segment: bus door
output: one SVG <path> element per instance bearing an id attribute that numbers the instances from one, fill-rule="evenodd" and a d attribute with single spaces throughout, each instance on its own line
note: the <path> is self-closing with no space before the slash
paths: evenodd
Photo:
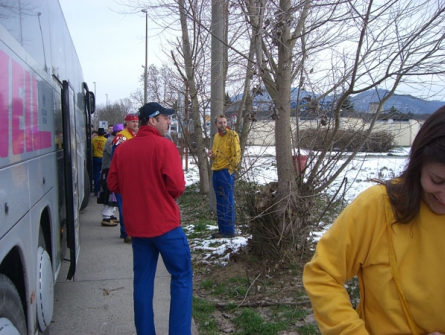
<path id="1" fill-rule="evenodd" d="M 79 255 L 80 241 L 79 195 L 79 184 L 84 182 L 78 180 L 78 173 L 76 129 L 75 108 L 76 108 L 74 90 L 67 81 L 63 81 L 62 92 L 62 111 L 64 154 L 65 194 L 66 200 L 66 218 L 67 240 L 67 245 L 70 250 L 70 265 L 66 279 L 72 279 L 76 270 L 77 259 Z"/>
<path id="2" fill-rule="evenodd" d="M 91 116 L 95 111 L 95 97 L 93 93 L 89 91 L 88 86 L 84 81 L 83 87 L 85 94 L 85 107 L 87 131 L 86 130 L 87 146 L 86 150 L 87 162 L 87 168 L 88 174 L 90 178 L 90 186 L 92 186 L 93 176 L 93 156 L 91 140 L 92 140 L 92 125 Z"/>

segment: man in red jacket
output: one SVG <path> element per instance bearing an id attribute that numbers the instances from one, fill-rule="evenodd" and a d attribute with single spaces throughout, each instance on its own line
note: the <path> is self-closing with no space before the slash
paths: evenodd
<path id="1" fill-rule="evenodd" d="M 155 102 L 150 102 L 139 109 L 140 128 L 135 138 L 122 144 L 115 149 L 108 176 L 108 186 L 110 191 L 122 194 L 122 203 L 126 232 L 132 239 L 134 279 L 134 311 L 137 334 L 155 334 L 153 307 L 154 281 L 159 252 L 167 269 L 171 275 L 171 296 L 169 326 L 169 335 L 191 335 L 192 297 L 192 269 L 190 251 L 186 236 L 181 227 L 179 208 L 175 200 L 185 191 L 185 180 L 179 153 L 174 143 L 164 137 L 171 123 L 170 116 L 174 113 L 174 109 L 168 109 Z"/>

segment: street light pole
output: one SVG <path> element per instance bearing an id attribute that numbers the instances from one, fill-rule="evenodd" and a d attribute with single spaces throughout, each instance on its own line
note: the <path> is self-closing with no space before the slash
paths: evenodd
<path id="1" fill-rule="evenodd" d="M 148 69 L 147 66 L 148 60 L 147 62 L 148 52 L 148 14 L 147 9 L 142 9 L 141 12 L 145 13 L 146 23 L 145 42 L 145 59 L 144 78 L 144 104 L 148 103 L 147 102 L 147 73 Z"/>

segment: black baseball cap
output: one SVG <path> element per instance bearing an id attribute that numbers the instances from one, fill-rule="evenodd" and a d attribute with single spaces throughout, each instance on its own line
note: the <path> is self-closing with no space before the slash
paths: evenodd
<path id="1" fill-rule="evenodd" d="M 171 115 L 175 113 L 175 110 L 170 108 L 166 108 L 162 107 L 159 103 L 153 102 L 151 102 L 146 104 L 139 109 L 139 119 L 147 119 L 154 117 L 158 115 Z"/>

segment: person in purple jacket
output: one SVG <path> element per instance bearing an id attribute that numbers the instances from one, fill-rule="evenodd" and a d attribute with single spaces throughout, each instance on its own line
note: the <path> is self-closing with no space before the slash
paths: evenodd
<path id="1" fill-rule="evenodd" d="M 108 186 L 111 191 L 122 195 L 122 208 L 125 219 L 126 232 L 132 239 L 134 279 L 134 309 L 136 330 L 139 335 L 155 334 L 153 303 L 155 273 L 159 254 L 161 254 L 165 265 L 171 276 L 171 298 L 169 320 L 169 335 L 191 335 L 193 273 L 192 268 L 190 250 L 186 236 L 181 226 L 179 209 L 176 199 L 181 196 L 185 189 L 185 180 L 179 153 L 174 143 L 165 137 L 171 123 L 170 116 L 176 111 L 162 107 L 159 103 L 151 102 L 139 108 L 140 127 L 136 137 L 119 145 L 115 150 L 108 176 Z"/>

